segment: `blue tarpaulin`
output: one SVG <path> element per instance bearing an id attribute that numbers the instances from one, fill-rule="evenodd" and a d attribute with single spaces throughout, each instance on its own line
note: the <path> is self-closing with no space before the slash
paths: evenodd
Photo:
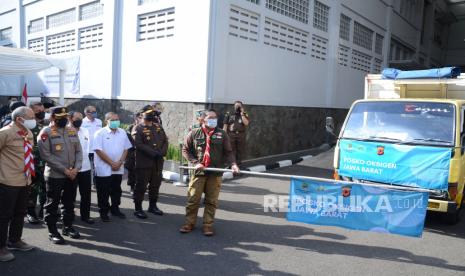
<path id="1" fill-rule="evenodd" d="M 382 78 L 385 79 L 426 79 L 449 78 L 455 78 L 461 74 L 460 68 L 456 67 L 446 67 L 442 68 L 438 68 L 425 70 L 418 70 L 404 71 L 393 68 L 385 68 L 382 72 Z"/>

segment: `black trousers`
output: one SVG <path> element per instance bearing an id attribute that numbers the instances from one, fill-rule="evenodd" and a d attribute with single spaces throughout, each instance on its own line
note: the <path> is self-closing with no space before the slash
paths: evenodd
<path id="1" fill-rule="evenodd" d="M 18 241 L 21 239 L 26 211 L 28 199 L 28 189 L 26 186 L 22 187 L 14 187 L 0 184 L 0 249 L 6 246 L 8 240 L 13 243 Z"/>
<path id="2" fill-rule="evenodd" d="M 156 204 L 158 200 L 160 187 L 162 180 L 163 163 L 164 163 L 163 159 L 157 159 L 154 164 L 151 168 L 140 168 L 136 169 L 136 183 L 133 198 L 135 203 L 142 202 L 144 198 L 145 193 L 148 187 L 149 193 L 149 200 L 151 204 Z"/>
<path id="3" fill-rule="evenodd" d="M 98 202 L 99 211 L 101 215 L 106 215 L 110 210 L 115 211 L 119 210 L 119 206 L 121 202 L 122 188 L 121 190 L 122 175 L 118 174 L 114 174 L 107 177 L 103 177 L 95 176 L 96 183 Z M 109 198 L 111 198 L 111 207 L 109 202 Z"/>
<path id="4" fill-rule="evenodd" d="M 94 153 L 89 153 L 88 155 L 91 166 L 92 177 L 92 181 L 91 179 L 93 185 L 96 185 L 95 173 L 94 158 Z"/>
<path id="5" fill-rule="evenodd" d="M 81 219 L 89 219 L 90 217 L 91 195 L 91 170 L 88 171 L 80 172 L 79 172 L 76 179 L 81 199 L 80 200 L 80 213 Z"/>
<path id="6" fill-rule="evenodd" d="M 47 178 L 46 181 L 46 194 L 47 198 L 45 206 L 44 205 L 45 210 L 44 219 L 47 224 L 51 226 L 55 226 L 59 217 L 58 212 L 57 213 L 60 202 L 63 206 L 62 211 L 63 218 L 63 222 L 64 226 L 72 226 L 74 219 L 74 204 L 76 196 L 77 188 L 77 181 L 73 181 L 67 178 Z"/>

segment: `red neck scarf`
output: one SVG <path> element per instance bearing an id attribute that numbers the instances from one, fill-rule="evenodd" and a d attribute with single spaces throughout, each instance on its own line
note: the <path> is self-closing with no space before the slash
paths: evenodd
<path id="1" fill-rule="evenodd" d="M 205 126 L 202 126 L 202 130 L 206 137 L 206 147 L 202 162 L 202 163 L 205 167 L 209 167 L 211 163 L 210 151 L 211 137 L 215 131 L 215 129 L 208 131 Z"/>
<path id="2" fill-rule="evenodd" d="M 27 177 L 31 176 L 35 176 L 34 158 L 33 157 L 32 151 L 33 147 L 28 139 L 28 132 L 26 131 L 21 130 L 17 133 L 23 138 L 24 142 L 24 152 L 25 150 L 24 161 L 25 163 L 24 172 Z"/>

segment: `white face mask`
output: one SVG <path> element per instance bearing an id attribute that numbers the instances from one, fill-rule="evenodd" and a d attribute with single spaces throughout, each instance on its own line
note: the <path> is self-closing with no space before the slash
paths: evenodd
<path id="1" fill-rule="evenodd" d="M 207 127 L 211 128 L 215 128 L 217 125 L 217 120 L 216 118 L 214 119 L 207 119 L 206 122 Z"/>
<path id="2" fill-rule="evenodd" d="M 35 128 L 37 124 L 35 119 L 32 119 L 28 120 L 24 120 L 23 124 L 24 126 L 25 127 L 32 130 L 33 129 Z"/>
<path id="3" fill-rule="evenodd" d="M 50 120 L 51 114 L 47 112 L 45 114 L 44 120 Z"/>

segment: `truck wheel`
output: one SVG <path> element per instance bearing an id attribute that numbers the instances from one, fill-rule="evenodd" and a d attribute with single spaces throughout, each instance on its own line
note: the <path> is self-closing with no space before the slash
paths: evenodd
<path id="1" fill-rule="evenodd" d="M 460 221 L 460 217 L 462 208 L 460 206 L 455 212 L 445 213 L 443 216 L 443 221 L 446 223 L 450 225 L 454 225 L 456 224 Z"/>

